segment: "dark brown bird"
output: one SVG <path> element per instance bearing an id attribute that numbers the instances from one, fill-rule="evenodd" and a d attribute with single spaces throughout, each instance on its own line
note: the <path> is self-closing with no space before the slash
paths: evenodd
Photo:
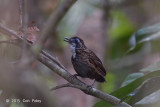
<path id="1" fill-rule="evenodd" d="M 80 76 L 80 77 L 93 79 L 99 82 L 105 82 L 105 78 L 104 77 L 106 74 L 106 70 L 105 70 L 101 61 L 94 53 L 95 52 L 93 52 L 86 47 L 83 40 L 78 37 L 67 38 L 67 37 L 63 40 L 67 42 L 71 45 L 72 56 L 71 60 L 74 68 L 77 73 L 77 74 L 74 75 L 76 76 Z"/>

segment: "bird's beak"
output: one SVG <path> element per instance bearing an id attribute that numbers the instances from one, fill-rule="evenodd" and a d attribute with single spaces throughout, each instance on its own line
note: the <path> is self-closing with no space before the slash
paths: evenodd
<path id="1" fill-rule="evenodd" d="M 66 37 L 65 36 L 64 41 L 69 43 L 70 42 L 70 38 Z"/>

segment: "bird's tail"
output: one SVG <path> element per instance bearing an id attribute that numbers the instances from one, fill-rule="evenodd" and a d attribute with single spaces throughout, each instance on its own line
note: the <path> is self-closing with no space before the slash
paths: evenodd
<path id="1" fill-rule="evenodd" d="M 101 82 L 105 82 L 106 81 L 105 78 L 99 75 L 97 75 L 95 79 L 96 81 Z"/>

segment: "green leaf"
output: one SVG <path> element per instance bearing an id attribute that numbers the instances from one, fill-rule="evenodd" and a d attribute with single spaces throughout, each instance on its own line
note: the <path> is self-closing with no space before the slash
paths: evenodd
<path id="1" fill-rule="evenodd" d="M 130 21 L 127 15 L 123 12 L 119 10 L 115 9 L 111 11 L 111 15 L 112 23 L 108 31 L 110 37 L 112 42 L 111 45 L 112 50 L 110 51 L 109 55 L 111 55 L 111 58 L 118 58 L 123 56 L 126 51 L 127 51 L 129 47 L 128 45 L 128 41 L 130 37 L 131 34 L 135 31 L 134 26 L 132 23 L 132 21 Z"/>
<path id="2" fill-rule="evenodd" d="M 116 97 L 120 98 L 120 99 L 134 91 L 137 87 L 138 87 L 146 80 L 153 77 L 160 76 L 160 71 L 157 71 L 149 73 L 144 76 L 139 78 L 127 85 L 111 93 L 111 95 L 114 95 Z"/>
<path id="3" fill-rule="evenodd" d="M 133 105 L 144 98 L 144 97 L 148 96 L 156 91 L 160 89 L 159 80 L 160 82 L 160 77 L 156 77 L 149 79 L 146 81 L 145 82 L 136 93 L 136 94 L 132 96 L 128 102 L 130 105 Z"/>
<path id="4" fill-rule="evenodd" d="M 128 52 L 134 50 L 135 47 L 139 44 L 154 40 L 160 39 L 160 23 L 158 24 L 157 24 L 147 27 L 141 29 L 134 33 L 133 34 L 130 39 L 129 42 L 131 47 L 130 48 Z"/>
<path id="5" fill-rule="evenodd" d="M 123 87 L 127 85 L 135 80 L 140 77 L 144 76 L 144 74 L 142 73 L 133 73 L 128 76 L 127 77 L 122 84 L 121 87 Z"/>
<path id="6" fill-rule="evenodd" d="M 148 71 L 152 72 L 155 71 L 160 70 L 160 61 L 155 63 L 151 65 L 150 65 L 147 67 L 140 70 L 140 71 L 144 72 Z"/>
<path id="7" fill-rule="evenodd" d="M 111 93 L 111 95 L 112 95 L 120 99 L 124 98 L 126 96 L 132 92 L 138 87 L 146 80 L 150 78 L 160 76 L 160 71 L 156 71 L 149 73 L 144 76 L 141 77 L 135 80 L 129 84 Z M 108 103 L 104 102 L 105 101 L 101 101 L 95 104 L 96 105 L 101 105 L 101 104 L 104 106 L 92 106 L 95 107 L 106 107 L 107 106 L 108 107 Z"/>
<path id="8" fill-rule="evenodd" d="M 111 37 L 112 38 L 118 38 L 123 37 L 128 35 L 125 34 L 129 34 L 133 33 L 134 29 L 134 26 L 131 22 L 128 17 L 124 12 L 117 10 L 112 10 L 111 12 L 112 24 L 109 30 L 109 34 Z"/>
<path id="9" fill-rule="evenodd" d="M 116 77 L 115 74 L 114 74 L 110 72 L 109 72 L 105 78 L 107 81 L 108 82 L 103 83 L 102 86 L 102 90 L 105 92 L 109 93 L 113 91 L 115 87 L 114 83 L 115 84 Z"/>
<path id="10" fill-rule="evenodd" d="M 101 101 L 92 106 L 95 107 L 112 107 L 114 106 L 104 101 Z"/>

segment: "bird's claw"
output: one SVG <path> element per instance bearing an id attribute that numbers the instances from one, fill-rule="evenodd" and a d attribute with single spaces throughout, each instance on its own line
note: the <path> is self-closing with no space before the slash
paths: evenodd
<path id="1" fill-rule="evenodd" d="M 92 90 L 93 86 L 92 85 L 88 85 L 87 88 L 86 92 L 85 93 L 87 94 Z"/>
<path id="2" fill-rule="evenodd" d="M 80 75 L 77 74 L 73 74 L 75 75 L 72 75 L 69 77 L 71 81 L 75 79 L 73 78 L 78 78 L 76 77 Z"/>

